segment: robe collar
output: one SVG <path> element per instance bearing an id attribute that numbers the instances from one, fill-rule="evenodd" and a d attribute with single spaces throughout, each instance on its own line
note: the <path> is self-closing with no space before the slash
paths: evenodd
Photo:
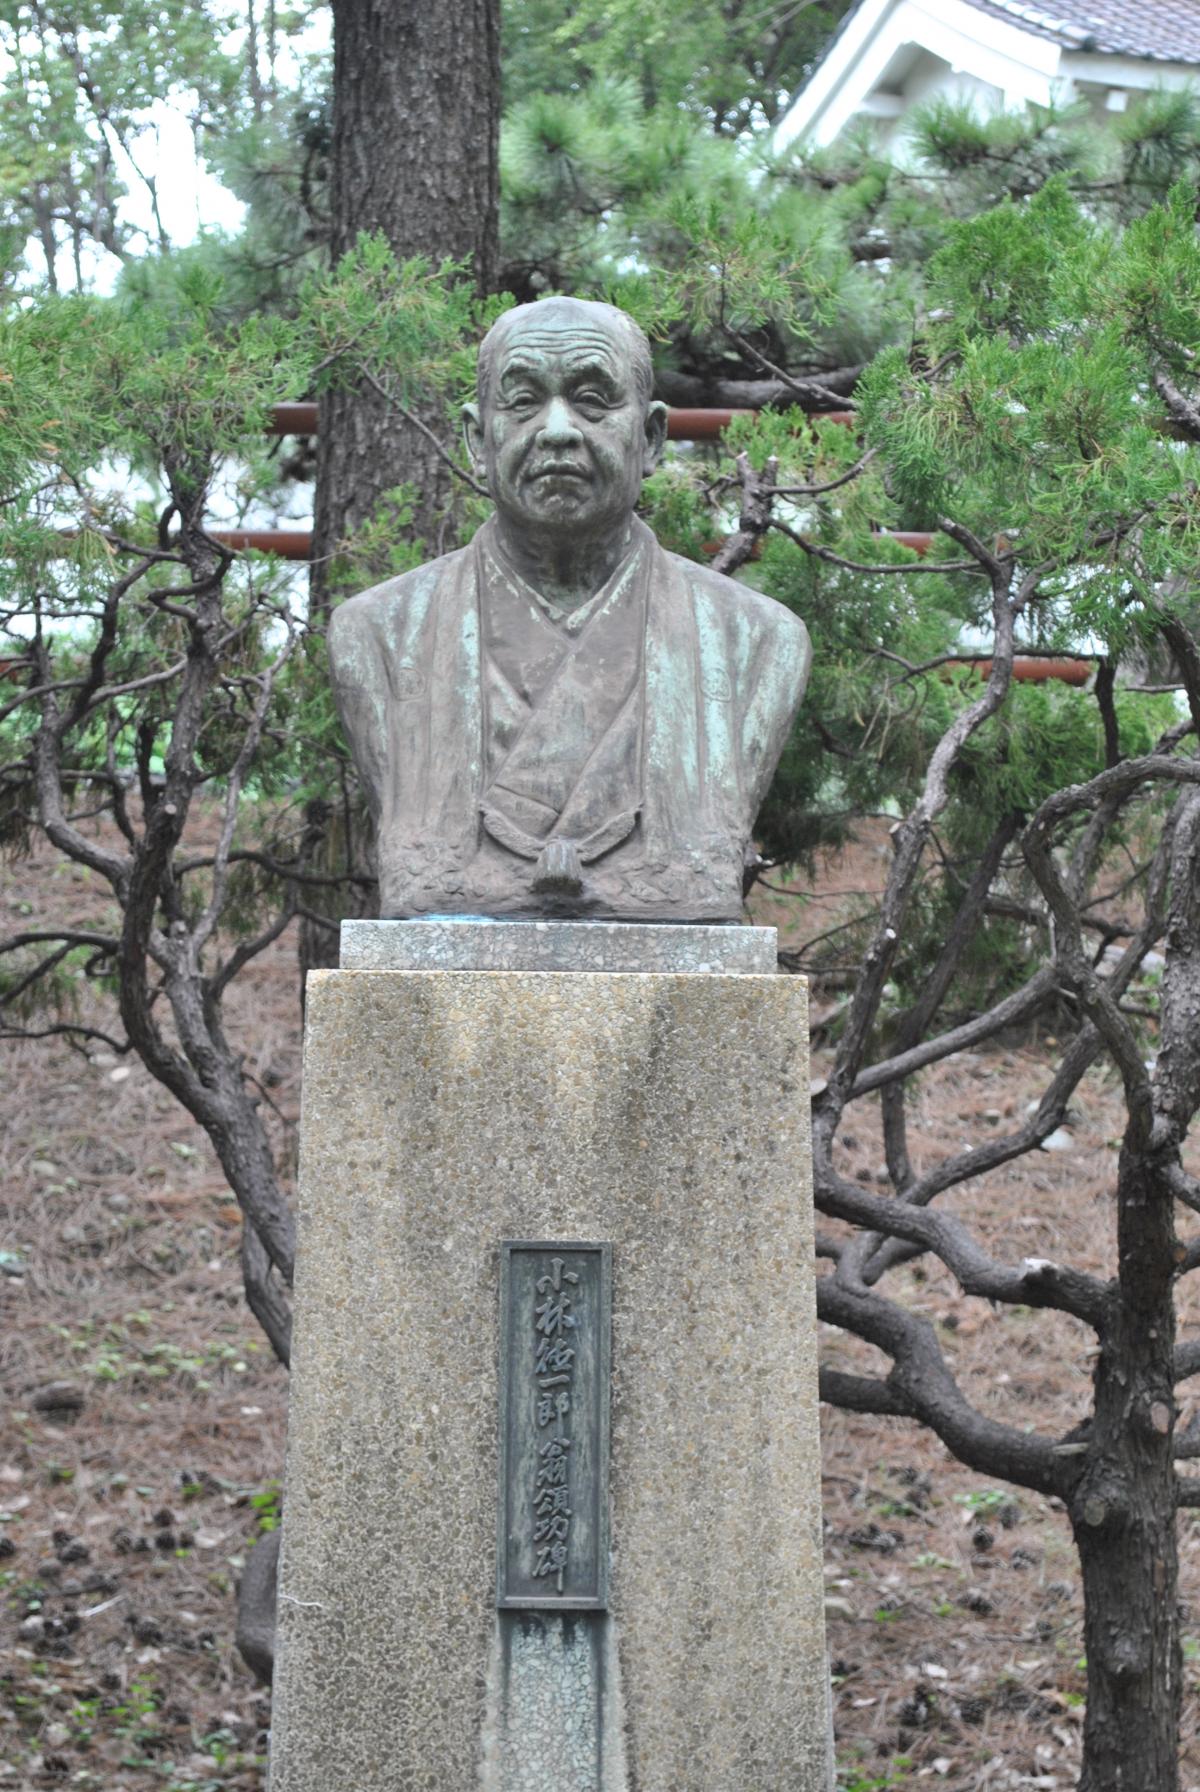
<path id="1" fill-rule="evenodd" d="M 479 808 L 485 830 L 510 851 L 535 862 L 534 889 L 551 876 L 559 889 L 578 879 L 579 867 L 605 854 L 633 831 L 642 806 L 647 612 L 655 543 L 646 527 L 634 518 L 630 551 L 605 585 L 586 605 L 569 635 L 561 622 L 543 657 L 536 654 L 542 629 L 551 626 L 531 604 L 545 604 L 496 549 L 493 529 L 482 530 L 477 538 L 477 584 L 483 657 L 484 733 L 491 768 Z M 524 678 L 513 637 L 529 643 L 531 678 Z"/>

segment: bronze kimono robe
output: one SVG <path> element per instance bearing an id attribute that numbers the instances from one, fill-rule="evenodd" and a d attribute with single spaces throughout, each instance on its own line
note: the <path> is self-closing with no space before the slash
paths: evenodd
<path id="1" fill-rule="evenodd" d="M 634 518 L 629 552 L 602 591 L 572 615 L 557 619 L 507 562 L 490 522 L 470 546 L 346 601 L 330 619 L 329 645 L 338 707 L 376 820 L 382 915 L 546 916 L 676 921 L 734 921 L 740 917 L 743 866 L 751 828 L 802 697 L 811 652 L 803 623 L 776 601 L 662 550 L 648 528 Z M 547 894 L 544 870 L 555 846 L 579 869 L 581 890 Z"/>

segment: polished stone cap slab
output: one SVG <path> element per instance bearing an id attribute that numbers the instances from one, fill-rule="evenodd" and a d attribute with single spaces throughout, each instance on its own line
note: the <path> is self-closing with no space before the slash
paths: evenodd
<path id="1" fill-rule="evenodd" d="M 709 925 L 435 918 L 414 920 L 344 920 L 341 925 L 341 969 L 364 971 L 529 971 L 772 974 L 776 968 L 777 938 L 775 928 Z"/>

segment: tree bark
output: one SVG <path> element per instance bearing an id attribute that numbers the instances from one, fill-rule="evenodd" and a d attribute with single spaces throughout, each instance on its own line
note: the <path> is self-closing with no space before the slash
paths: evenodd
<path id="1" fill-rule="evenodd" d="M 804 409 L 818 411 L 838 408 L 838 399 L 850 400 L 863 369 L 863 363 L 813 375 L 799 375 L 789 383 L 775 378 L 739 379 L 703 376 L 670 368 L 661 368 L 656 372 L 655 396 L 668 404 L 680 407 L 750 409 L 799 406 Z"/>
<path id="2" fill-rule="evenodd" d="M 440 0 L 432 6 L 401 0 L 334 0 L 333 126 L 330 175 L 331 251 L 335 260 L 354 247 L 360 232 L 382 232 L 401 261 L 420 255 L 462 262 L 481 294 L 493 289 L 498 247 L 499 0 Z M 449 472 L 421 431 L 392 410 L 376 390 L 366 383 L 324 395 L 321 401 L 314 527 L 313 598 L 319 610 L 329 602 L 329 556 L 375 510 L 383 493 L 405 483 L 417 493 L 411 532 L 436 552 L 450 501 Z M 436 434 L 445 434 L 445 419 L 438 407 L 424 413 L 411 407 Z"/>
<path id="3" fill-rule="evenodd" d="M 1176 1251 L 1171 1193 L 1145 1157 L 1125 1146 L 1118 1181 L 1120 1277 L 1111 1292 L 1111 1311 L 1095 1373 L 1095 1405 L 1086 1466 L 1070 1500 L 1070 1514 L 1082 1568 L 1088 1687 L 1081 1792 L 1177 1792 L 1182 1665 L 1177 1594 L 1176 1499 L 1172 1444 L 1175 1416 L 1173 1283 Z"/>

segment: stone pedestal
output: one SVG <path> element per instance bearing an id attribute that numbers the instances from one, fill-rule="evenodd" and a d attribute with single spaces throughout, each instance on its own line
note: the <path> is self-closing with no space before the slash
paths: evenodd
<path id="1" fill-rule="evenodd" d="M 309 977 L 303 1099 L 299 1256 L 270 1791 L 281 1792 L 826 1792 L 828 1771 L 808 1124 L 806 992 L 802 980 L 742 971 L 371 969 L 316 972 Z M 612 1245 L 611 1574 L 608 1611 L 569 1614 L 496 1611 L 499 1260 L 503 1239 L 602 1240 Z M 741 930 L 658 928 L 659 964 L 674 932 L 689 963 Z M 579 927 L 561 923 L 563 955 L 579 951 Z M 406 963 L 424 936 L 405 934 Z"/>

